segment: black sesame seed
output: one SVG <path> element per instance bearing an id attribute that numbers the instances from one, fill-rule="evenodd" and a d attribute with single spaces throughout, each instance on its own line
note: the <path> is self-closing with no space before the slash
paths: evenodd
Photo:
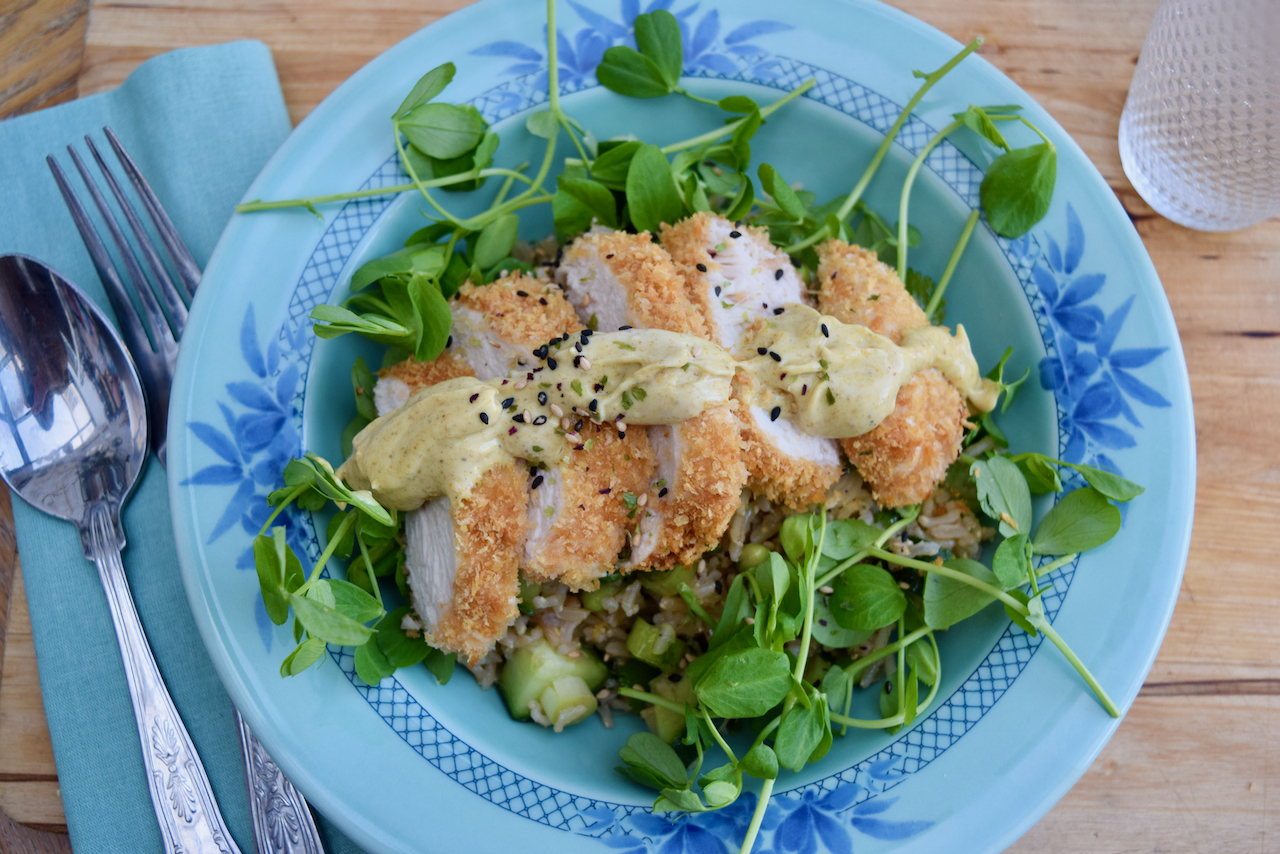
<path id="1" fill-rule="evenodd" d="M 537 396 L 538 401 L 540 405 L 547 405 L 548 401 L 548 397 L 545 391 L 540 391 Z"/>
<path id="2" fill-rule="evenodd" d="M 716 580 L 714 587 L 717 594 L 723 593 L 723 585 L 721 580 Z"/>
<path id="3" fill-rule="evenodd" d="M 509 397 L 502 402 L 502 408 L 506 409 L 510 407 L 514 404 L 514 397 Z"/>
<path id="4" fill-rule="evenodd" d="M 469 403 L 473 403 L 478 399 L 479 395 L 477 392 L 476 394 L 473 394 L 469 399 Z"/>
<path id="5" fill-rule="evenodd" d="M 783 314 L 785 310 L 784 308 L 775 308 L 772 313 L 776 316 Z"/>
<path id="6" fill-rule="evenodd" d="M 665 497 L 668 493 L 670 489 L 663 487 L 658 494 L 659 498 Z"/>
<path id="7" fill-rule="evenodd" d="M 779 417 L 781 413 L 781 409 L 780 406 L 775 406 L 770 413 L 770 417 L 771 421 L 776 421 Z"/>
<path id="8" fill-rule="evenodd" d="M 757 347 L 757 353 L 762 356 L 768 354 L 768 349 L 764 347 Z"/>
<path id="9" fill-rule="evenodd" d="M 584 422 L 581 418 L 575 422 L 574 428 L 575 432 L 580 432 L 583 428 Z"/>
<path id="10" fill-rule="evenodd" d="M 594 383 L 592 387 L 593 392 L 597 393 L 603 390 L 604 386 L 599 383 Z"/>
<path id="11" fill-rule="evenodd" d="M 446 349 L 452 346 L 452 343 L 453 339 L 451 334 L 447 339 L 446 345 Z"/>
<path id="12" fill-rule="evenodd" d="M 535 417 L 533 423 L 536 426 L 541 426 L 547 422 L 547 415 L 540 415 Z"/>
<path id="13" fill-rule="evenodd" d="M 529 468 L 529 473 L 530 477 L 536 477 L 538 474 L 538 470 L 537 466 L 531 465 Z"/>
<path id="14" fill-rule="evenodd" d="M 830 337 L 829 329 L 825 323 L 821 325 L 821 330 L 824 336 L 828 338 Z"/>
<path id="15" fill-rule="evenodd" d="M 741 237 L 741 232 L 734 230 L 729 233 L 729 237 L 735 239 Z"/>
<path id="16" fill-rule="evenodd" d="M 619 431 L 618 436 L 619 440 L 623 440 L 626 436 L 626 432 L 624 431 Z"/>
<path id="17" fill-rule="evenodd" d="M 606 255 L 606 259 L 612 259 L 614 256 L 614 254 L 612 253 Z"/>
<path id="18" fill-rule="evenodd" d="M 557 361 L 553 358 L 548 357 L 547 361 L 547 365 L 550 370 L 556 370 L 558 365 Z"/>
<path id="19" fill-rule="evenodd" d="M 549 353 L 547 345 L 542 345 L 533 351 L 534 355 L 540 359 L 545 359 Z"/>
<path id="20" fill-rule="evenodd" d="M 716 286 L 714 290 L 716 296 L 720 296 L 722 291 L 721 287 L 720 286 Z"/>
<path id="21" fill-rule="evenodd" d="M 784 269 L 778 269 L 775 273 L 775 280 L 781 280 L 784 275 Z"/>
<path id="22" fill-rule="evenodd" d="M 806 394 L 807 392 L 807 384 L 803 384 L 802 387 L 802 396 Z"/>
<path id="23" fill-rule="evenodd" d="M 483 424 L 489 424 L 489 417 L 487 413 L 482 412 L 478 415 Z"/>
<path id="24" fill-rule="evenodd" d="M 603 495 L 611 493 L 611 488 L 606 487 L 598 490 L 598 493 Z"/>
<path id="25" fill-rule="evenodd" d="M 706 265 L 702 263 L 696 263 L 696 269 L 700 272 L 706 273 L 708 269 Z"/>
<path id="26" fill-rule="evenodd" d="M 619 331 L 625 331 L 633 329 L 633 327 L 629 325 L 619 326 Z"/>
<path id="27" fill-rule="evenodd" d="M 528 293 L 522 290 L 517 290 L 517 296 L 524 298 L 528 298 Z"/>
<path id="28" fill-rule="evenodd" d="M 523 413 L 519 413 L 513 416 L 512 420 L 518 423 L 524 423 L 525 419 Z"/>
<path id="29" fill-rule="evenodd" d="M 668 677 L 668 681 L 673 684 L 680 682 L 683 678 L 681 674 L 677 673 L 673 673 Z"/>
<path id="30" fill-rule="evenodd" d="M 597 410 L 598 406 L 598 399 L 592 399 L 589 404 L 589 409 L 593 412 Z"/>
<path id="31" fill-rule="evenodd" d="M 544 481 L 544 477 L 541 475 L 536 476 L 531 483 L 531 489 L 536 489 L 541 486 Z"/>
<path id="32" fill-rule="evenodd" d="M 777 352 L 770 351 L 769 356 L 776 362 L 781 362 L 781 357 Z"/>
<path id="33" fill-rule="evenodd" d="M 580 361 L 582 357 L 580 355 L 574 357 L 573 362 L 573 367 L 578 369 Z"/>
<path id="34" fill-rule="evenodd" d="M 540 298 L 539 301 L 540 305 L 544 306 L 548 305 L 546 298 Z"/>

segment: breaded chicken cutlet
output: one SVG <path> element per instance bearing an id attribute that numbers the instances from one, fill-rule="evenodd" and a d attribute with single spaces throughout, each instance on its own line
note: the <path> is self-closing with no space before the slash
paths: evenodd
<path id="1" fill-rule="evenodd" d="M 894 411 L 869 433 L 840 441 L 847 456 L 872 489 L 876 501 L 887 508 L 921 503 L 928 497 L 960 453 L 967 408 L 961 395 L 935 368 L 916 374 L 897 394 Z M 929 324 L 926 315 L 893 270 L 878 260 L 875 253 L 834 239 L 818 246 L 819 309 L 841 321 L 863 325 L 899 344 L 905 331 Z"/>
<path id="2" fill-rule="evenodd" d="M 647 427 L 646 431 L 658 468 L 644 488 L 646 499 L 624 568 L 660 569 L 693 563 L 720 540 L 736 510 L 746 475 L 732 402 L 677 424 Z M 703 315 L 688 298 L 685 280 L 664 248 L 653 243 L 648 233 L 590 233 L 577 238 L 564 252 L 557 275 L 580 318 L 595 320 L 599 329 L 650 328 L 709 337 Z"/>

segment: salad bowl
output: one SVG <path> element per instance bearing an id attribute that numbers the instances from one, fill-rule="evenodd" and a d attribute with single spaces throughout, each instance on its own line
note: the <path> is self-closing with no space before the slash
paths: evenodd
<path id="1" fill-rule="evenodd" d="M 375 197 L 307 210 L 235 215 L 209 264 L 184 337 L 170 418 L 170 489 L 183 578 L 201 634 L 236 705 L 282 768 L 316 807 L 369 851 L 488 850 L 519 844 L 531 851 L 735 851 L 756 802 L 747 794 L 730 808 L 675 819 L 650 811 L 653 795 L 613 771 L 619 746 L 641 723 L 626 715 L 608 730 L 596 718 L 558 734 L 510 719 L 495 691 L 484 692 L 462 670 L 443 687 L 423 668 L 404 670 L 372 687 L 357 677 L 350 651 L 332 646 L 321 666 L 286 680 L 278 672 L 293 637 L 268 619 L 259 596 L 250 543 L 270 512 L 265 500 L 289 459 L 310 450 L 337 462 L 340 433 L 353 414 L 350 368 L 357 355 L 376 365 L 377 348 L 351 337 L 322 342 L 311 333 L 310 310 L 345 297 L 352 273 L 365 261 L 395 251 L 423 222 L 419 197 Z M 1186 557 L 1194 489 L 1194 440 L 1186 369 L 1168 304 L 1140 240 L 1105 182 L 1069 137 L 1022 91 L 978 56 L 971 56 L 932 89 L 903 128 L 864 199 L 891 221 L 908 163 L 936 131 L 970 104 L 1018 104 L 1059 148 L 1058 186 L 1047 216 L 1020 239 L 1001 238 L 982 220 L 948 290 L 947 324 L 964 323 L 984 371 L 1013 346 L 1007 373 L 1031 375 L 1002 424 L 1013 448 L 1119 471 L 1147 489 L 1125 508 L 1122 531 L 1108 544 L 1050 574 L 1045 612 L 1124 710 L 1135 698 L 1167 627 Z M 850 732 L 819 762 L 778 780 L 756 851 L 999 851 L 1018 837 L 1074 783 L 1116 727 L 1065 660 L 991 608 L 940 637 L 944 679 L 935 706 L 902 732 Z M 814 88 L 773 115 L 752 142 L 753 151 L 823 200 L 847 192 L 916 87 L 911 71 L 935 69 L 959 49 L 954 40 L 892 9 L 868 2 L 666 4 L 682 25 L 685 87 L 708 98 L 743 92 L 766 104 L 812 78 Z M 402 184 L 388 119 L 421 73 L 448 59 L 459 69 L 446 98 L 475 106 L 503 139 L 498 164 L 511 167 L 538 156 L 524 119 L 546 103 L 547 69 L 542 5 L 484 0 L 406 39 L 350 79 L 303 121 L 250 189 L 245 199 L 280 199 Z M 715 110 L 671 96 L 641 102 L 601 89 L 593 73 L 607 47 L 628 43 L 635 14 L 651 10 L 630 0 L 561 4 L 558 37 L 562 105 L 601 139 L 630 133 L 659 145 L 706 131 L 721 121 Z M 955 135 L 929 155 L 913 193 L 911 222 L 923 235 L 911 265 L 936 278 L 973 207 L 991 155 L 974 136 Z M 313 560 L 322 552 L 325 520 L 292 512 L 284 516 L 292 548 Z M 550 215 L 522 216 L 522 237 L 535 241 L 551 231 Z M 488 198 L 449 200 L 464 216 Z"/>

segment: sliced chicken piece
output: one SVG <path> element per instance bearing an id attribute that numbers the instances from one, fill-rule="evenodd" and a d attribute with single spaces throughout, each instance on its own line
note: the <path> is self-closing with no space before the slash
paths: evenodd
<path id="1" fill-rule="evenodd" d="M 767 229 L 740 226 L 712 214 L 700 212 L 673 226 L 663 226 L 660 241 L 684 277 L 688 297 L 703 315 L 711 340 L 732 351 L 746 328 L 756 319 L 769 317 L 786 303 L 803 303 L 803 285 L 787 255 L 770 244 Z"/>
<path id="2" fill-rule="evenodd" d="M 510 370 L 535 361 L 531 351 L 554 336 L 583 328 L 560 289 L 554 283 L 517 273 L 480 286 L 465 284 L 450 304 L 453 322 L 449 344 L 437 358 L 429 362 L 420 362 L 411 357 L 380 371 L 374 397 L 378 414 L 383 415 L 402 405 L 415 391 L 457 376 L 475 376 L 483 380 L 506 376 Z"/>
<path id="3" fill-rule="evenodd" d="M 711 339 L 733 351 L 745 332 L 760 320 L 768 321 L 790 304 L 805 303 L 802 284 L 788 256 L 771 245 L 766 229 L 740 226 L 713 214 L 698 213 L 676 225 L 663 228 L 661 241 L 684 276 L 691 301 L 702 310 Z M 789 420 L 772 416 L 772 407 L 758 406 L 752 396 L 755 385 L 741 375 L 735 382 L 735 395 L 741 404 L 734 410 L 739 420 L 749 487 L 754 491 L 793 508 L 802 509 L 823 501 L 827 490 L 839 479 L 841 468 L 838 447 L 833 440 L 808 435 Z"/>
<path id="4" fill-rule="evenodd" d="M 624 568 L 657 569 L 692 563 L 720 540 L 732 516 L 746 478 L 736 420 L 726 405 L 675 425 L 647 427 L 648 438 L 657 458 L 658 469 Z M 568 298 L 583 319 L 605 331 L 626 326 L 657 329 L 708 337 L 702 313 L 688 298 L 685 281 L 665 249 L 653 243 L 649 234 L 614 233 L 582 235 L 565 252 L 558 272 Z"/>
<path id="5" fill-rule="evenodd" d="M 526 539 L 529 495 L 523 470 L 509 464 L 489 469 L 466 497 L 452 503 L 447 497 L 428 502 L 405 517 L 406 565 L 413 608 L 422 620 L 427 641 L 445 652 L 457 652 L 472 665 L 488 652 L 518 614 L 518 567 Z"/>
<path id="6" fill-rule="evenodd" d="M 647 511 L 648 489 L 654 473 L 654 460 L 646 430 L 626 431 L 621 437 L 612 424 L 583 423 L 573 426 L 582 440 L 571 452 L 569 462 L 530 472 L 531 497 L 528 504 L 528 531 L 522 566 L 531 581 L 560 581 L 573 590 L 597 589 L 601 577 L 612 572 L 637 518 Z"/>
<path id="7" fill-rule="evenodd" d="M 959 391 L 934 368 L 916 374 L 897 394 L 894 411 L 869 433 L 841 442 L 844 451 L 871 488 L 873 496 L 885 508 L 922 503 L 960 454 L 967 408 Z M 907 330 L 927 325 L 927 316 L 892 269 L 878 260 L 874 252 L 831 239 L 818 247 L 819 310 L 845 323 L 861 324 L 899 344 Z"/>

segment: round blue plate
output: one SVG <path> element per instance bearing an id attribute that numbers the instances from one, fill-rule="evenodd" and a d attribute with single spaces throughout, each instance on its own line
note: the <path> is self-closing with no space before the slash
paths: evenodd
<path id="1" fill-rule="evenodd" d="M 321 666 L 286 681 L 278 666 L 293 644 L 289 631 L 268 622 L 261 603 L 249 548 L 286 461 L 308 448 L 334 460 L 341 429 L 354 412 L 348 371 L 356 354 L 376 359 L 373 349 L 350 337 L 322 343 L 311 334 L 310 309 L 344 297 L 351 273 L 365 259 L 394 250 L 421 223 L 422 200 L 405 195 L 328 206 L 322 220 L 303 210 L 234 216 L 214 254 L 194 304 L 179 362 L 169 434 L 170 489 L 184 580 L 203 637 L 234 702 L 283 769 L 317 808 L 369 851 L 493 850 L 718 852 L 736 850 L 756 801 L 750 793 L 726 810 L 673 820 L 648 811 L 654 796 L 613 772 L 617 749 L 639 723 L 625 716 L 613 731 L 592 720 L 562 735 L 510 721 L 496 692 L 482 692 L 464 671 L 443 688 L 421 667 L 368 687 L 354 674 L 351 656 L 333 647 Z M 1112 542 L 1054 573 L 1045 606 L 1056 627 L 1125 709 L 1154 659 L 1173 607 L 1187 553 L 1194 492 L 1193 422 L 1186 370 L 1169 307 L 1143 246 L 1110 189 L 1076 145 L 1032 99 L 976 55 L 934 88 L 901 134 L 865 198 L 892 222 L 905 166 L 931 135 L 969 104 L 1017 104 L 1059 147 L 1058 185 L 1048 216 L 1026 236 L 1010 242 L 981 224 L 948 291 L 947 323 L 964 322 L 984 369 L 1013 344 L 1011 370 L 1032 375 L 1003 424 L 1015 448 L 1116 469 L 1148 489 L 1124 509 L 1124 528 Z M 1001 609 L 991 608 L 943 637 L 943 683 L 935 706 L 900 733 L 850 732 L 821 762 L 780 780 L 757 845 L 758 852 L 999 851 L 1031 825 L 1072 785 L 1116 728 L 1057 650 L 1011 626 Z M 868 2 L 702 2 L 576 0 L 560 6 L 559 64 L 564 107 L 601 139 L 628 132 L 663 145 L 719 126 L 721 113 L 678 97 L 636 102 L 601 89 L 592 73 L 606 47 L 628 43 L 635 14 L 670 5 L 684 31 L 686 86 L 706 96 L 745 92 L 765 103 L 813 77 L 817 86 L 769 120 L 753 142 L 754 154 L 825 199 L 846 192 L 918 83 L 910 71 L 941 66 L 961 45 L 902 13 Z M 547 73 L 542 4 L 484 0 L 410 37 L 348 80 L 302 123 L 264 170 L 246 198 L 286 198 L 402 183 L 388 118 L 422 72 L 449 59 L 459 70 L 443 99 L 474 104 L 501 135 L 500 165 L 535 160 L 541 144 L 524 130 L 524 117 L 545 102 Z M 910 219 L 924 236 L 910 263 L 926 275 L 939 276 L 978 190 L 990 154 L 965 130 L 931 153 L 913 194 Z M 313 560 L 320 552 L 321 519 L 286 515 L 292 547 Z M 533 209 L 522 221 L 523 236 L 536 239 L 550 230 L 549 211 Z M 439 194 L 462 215 L 487 203 L 493 181 L 474 197 Z M 1014 145 L 1034 139 L 1014 128 Z"/>

